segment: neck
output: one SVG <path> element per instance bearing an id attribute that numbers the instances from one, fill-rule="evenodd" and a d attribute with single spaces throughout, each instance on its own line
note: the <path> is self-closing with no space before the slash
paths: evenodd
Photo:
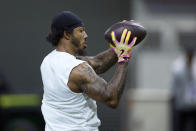
<path id="1" fill-rule="evenodd" d="M 60 41 L 57 46 L 56 49 L 58 51 L 62 52 L 66 52 L 74 56 L 76 56 L 77 52 L 76 48 L 74 48 L 72 43 L 63 41 Z"/>

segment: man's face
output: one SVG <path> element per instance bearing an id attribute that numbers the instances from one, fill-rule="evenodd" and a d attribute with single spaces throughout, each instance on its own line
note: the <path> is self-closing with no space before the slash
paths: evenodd
<path id="1" fill-rule="evenodd" d="M 82 50 L 86 48 L 87 46 L 86 41 L 88 36 L 87 35 L 85 31 L 85 28 L 83 27 L 78 27 L 74 29 L 72 33 L 72 36 L 71 41 L 73 45 L 74 43 L 75 47 L 76 47 L 80 50 Z"/>

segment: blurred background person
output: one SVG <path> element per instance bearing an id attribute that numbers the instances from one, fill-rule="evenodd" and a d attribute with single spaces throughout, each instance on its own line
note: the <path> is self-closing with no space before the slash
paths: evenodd
<path id="1" fill-rule="evenodd" d="M 183 54 L 176 59 L 173 65 L 173 77 L 172 98 L 173 104 L 172 102 L 173 112 L 173 131 L 195 131 L 196 129 L 196 63 L 195 48 L 195 44 L 186 43 L 183 43 L 179 44 L 183 52 Z"/>

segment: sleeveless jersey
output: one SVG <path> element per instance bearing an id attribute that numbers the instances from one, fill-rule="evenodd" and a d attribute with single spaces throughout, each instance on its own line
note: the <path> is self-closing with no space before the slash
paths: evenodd
<path id="1" fill-rule="evenodd" d="M 75 93 L 71 91 L 67 84 L 69 79 L 69 76 L 73 68 L 86 61 L 76 59 L 76 57 L 70 54 L 65 52 L 61 52 L 54 50 L 45 57 L 41 65 L 41 73 L 43 84 L 44 91 L 41 109 L 42 109 L 42 113 L 45 121 L 46 122 L 45 131 L 98 131 L 98 126 L 100 126 L 100 121 L 97 116 L 97 108 L 96 101 L 90 98 L 83 93 Z"/>

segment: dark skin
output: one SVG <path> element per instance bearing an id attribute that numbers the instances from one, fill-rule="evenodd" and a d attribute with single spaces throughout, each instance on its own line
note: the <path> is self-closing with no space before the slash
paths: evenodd
<path id="1" fill-rule="evenodd" d="M 95 56 L 77 56 L 77 59 L 80 59 L 88 62 L 97 74 L 100 74 L 105 72 L 109 69 L 116 63 L 118 59 L 116 55 L 112 49 L 111 48 L 107 50 L 103 52 L 102 52 Z"/>
<path id="2" fill-rule="evenodd" d="M 78 93 L 84 93 L 95 100 L 103 103 L 110 107 L 115 108 L 116 108 L 118 104 L 123 91 L 126 78 L 127 70 L 128 66 L 128 62 L 126 62 L 118 63 L 116 67 L 115 72 L 112 78 L 109 82 L 107 82 L 102 78 L 97 75 L 98 74 L 103 73 L 106 71 L 116 63 L 118 59 L 116 55 L 112 49 L 109 49 L 93 57 L 90 57 L 86 56 L 82 57 L 78 56 L 77 58 L 81 59 L 88 62 L 89 63 L 83 63 L 75 67 L 71 72 L 69 77 L 68 86 L 73 92 Z M 64 51 L 76 56 L 79 51 L 85 49 L 87 46 L 85 42 L 87 38 L 87 35 L 84 29 L 84 27 L 78 27 L 73 30 L 72 34 L 67 33 L 65 32 L 63 37 L 60 40 L 57 46 L 57 50 L 60 51 Z M 77 42 L 77 44 L 73 44 L 73 42 Z"/>

